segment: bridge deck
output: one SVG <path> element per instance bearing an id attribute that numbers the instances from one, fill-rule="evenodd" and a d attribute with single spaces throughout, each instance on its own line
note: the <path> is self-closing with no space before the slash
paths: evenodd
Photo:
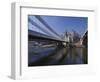
<path id="1" fill-rule="evenodd" d="M 57 41 L 66 42 L 64 40 L 51 36 L 46 35 L 35 31 L 29 30 L 28 29 L 28 34 L 29 36 L 33 36 L 33 38 L 36 37 L 41 38 L 46 40 L 47 39 L 48 40 L 52 40 Z"/>

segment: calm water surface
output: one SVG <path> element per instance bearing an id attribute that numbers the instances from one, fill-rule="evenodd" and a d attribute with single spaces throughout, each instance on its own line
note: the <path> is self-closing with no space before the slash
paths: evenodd
<path id="1" fill-rule="evenodd" d="M 87 52 L 87 48 L 64 48 L 52 47 L 46 48 L 36 47 L 38 48 L 34 47 L 30 47 L 29 49 L 28 56 L 28 66 L 40 66 L 55 65 L 65 65 L 80 64 L 87 64 L 88 62 L 88 57 L 87 59 L 88 55 Z"/>

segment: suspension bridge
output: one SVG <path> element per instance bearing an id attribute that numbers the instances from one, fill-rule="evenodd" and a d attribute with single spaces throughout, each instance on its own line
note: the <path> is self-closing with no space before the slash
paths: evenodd
<path id="1" fill-rule="evenodd" d="M 38 15 L 34 16 L 43 26 L 39 25 L 36 21 L 35 23 L 34 20 L 32 18 L 28 17 L 28 22 L 32 25 L 39 29 L 40 30 L 45 33 L 45 34 L 38 32 L 37 32 L 33 30 L 28 29 L 28 34 L 29 40 L 34 40 L 35 39 L 37 41 L 45 41 L 53 43 L 60 45 L 64 45 L 62 44 L 67 43 L 69 42 L 69 38 L 65 36 L 66 37 L 63 37 L 53 29 L 55 27 L 51 27 L 41 16 L 36 16 Z M 87 34 L 87 29 L 82 36 L 79 42 L 78 42 L 74 45 L 82 45 L 84 42 L 86 38 L 85 38 Z"/>
<path id="2" fill-rule="evenodd" d="M 82 64 L 84 58 L 82 55 L 83 58 L 81 58 L 81 55 L 85 53 L 81 52 L 83 50 L 81 49 L 86 49 L 84 48 L 75 48 L 77 49 L 72 48 L 68 48 L 68 45 L 72 45 L 77 47 L 78 45 L 78 47 L 82 45 L 83 44 L 85 44 L 86 46 L 87 40 L 86 42 L 87 34 L 87 30 L 85 31 L 78 42 L 76 43 L 72 42 L 74 41 L 72 35 L 71 37 L 71 33 L 68 34 L 66 33 L 65 32 L 63 36 L 58 33 L 53 29 L 55 27 L 52 27 L 48 24 L 46 20 L 45 20 L 40 16 L 34 16 L 36 20 L 39 20 L 37 21 L 41 23 L 37 23 L 33 18 L 29 17 L 28 18 L 28 23 L 30 23 L 32 28 L 33 25 L 33 28 L 29 29 L 28 27 L 28 55 L 29 53 L 28 58 L 28 66 L 34 66 L 51 65 L 60 65 L 61 63 L 65 65 L 66 64 L 74 64 L 78 63 Z M 41 32 L 35 31 L 34 28 L 35 30 L 34 26 L 40 30 L 41 31 L 43 32 Z M 77 60 L 78 59 L 81 61 L 77 62 Z M 63 63 L 61 62 L 62 60 L 63 62 Z M 64 47 L 61 46 L 66 46 Z"/>

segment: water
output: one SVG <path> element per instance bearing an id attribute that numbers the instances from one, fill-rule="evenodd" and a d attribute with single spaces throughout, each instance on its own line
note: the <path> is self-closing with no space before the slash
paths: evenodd
<path id="1" fill-rule="evenodd" d="M 45 48 L 37 47 L 39 48 L 32 47 L 28 49 L 32 51 L 29 51 L 28 56 L 28 66 L 40 66 L 55 65 L 67 65 L 82 64 L 86 64 L 88 63 L 88 59 L 87 48 L 78 48 L 74 47 L 76 48 L 71 48 L 57 47 L 51 47 Z"/>

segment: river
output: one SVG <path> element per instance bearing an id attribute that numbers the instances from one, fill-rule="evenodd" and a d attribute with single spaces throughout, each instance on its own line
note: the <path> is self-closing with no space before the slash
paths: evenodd
<path id="1" fill-rule="evenodd" d="M 83 64 L 87 64 L 88 62 L 88 57 L 87 48 L 75 48 L 77 47 L 72 48 L 58 47 L 50 47 L 46 48 L 36 47 L 38 48 L 34 47 L 30 47 L 29 49 L 28 56 L 28 65 L 29 67 L 34 66 L 41 66 L 56 65 L 70 65 Z"/>

